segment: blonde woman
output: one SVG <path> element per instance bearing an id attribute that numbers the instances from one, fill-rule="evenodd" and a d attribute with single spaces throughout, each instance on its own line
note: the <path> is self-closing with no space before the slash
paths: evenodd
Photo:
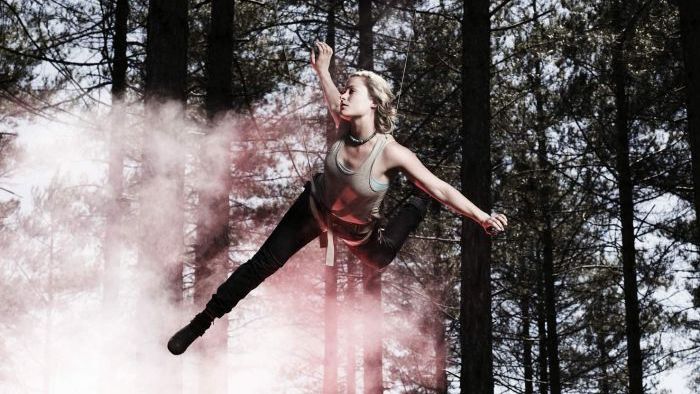
<path id="1" fill-rule="evenodd" d="M 373 72 L 359 71 L 349 76 L 341 94 L 327 72 L 333 50 L 324 42 L 316 42 L 317 56 L 311 50 L 311 65 L 319 79 L 324 96 L 336 125 L 336 142 L 330 147 L 324 162 L 324 172 L 315 174 L 258 251 L 251 259 L 237 268 L 225 282 L 221 284 L 204 309 L 170 339 L 168 348 L 172 354 L 182 354 L 197 337 L 204 334 L 215 318 L 220 318 L 231 310 L 246 295 L 285 264 L 288 259 L 309 242 L 321 235 L 326 248 L 326 264 L 333 265 L 334 256 L 334 236 L 343 242 L 364 263 L 383 269 L 392 261 L 410 234 L 423 219 L 431 197 L 458 213 L 475 221 L 489 232 L 504 231 L 508 221 L 503 214 L 489 215 L 477 207 L 457 190 L 431 173 L 420 161 L 412 151 L 395 141 L 391 134 L 394 127 L 395 111 L 391 89 L 385 80 Z M 386 226 L 380 226 L 380 205 L 392 180 L 400 172 L 404 173 L 424 193 L 418 192 L 388 220 Z"/>

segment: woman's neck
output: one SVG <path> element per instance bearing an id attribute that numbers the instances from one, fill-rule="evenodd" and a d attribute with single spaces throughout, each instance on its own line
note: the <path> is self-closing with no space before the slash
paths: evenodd
<path id="1" fill-rule="evenodd" d="M 358 139 L 364 139 L 368 137 L 375 132 L 374 123 L 374 116 L 369 115 L 358 118 L 354 118 L 350 120 L 350 132 L 352 136 Z"/>

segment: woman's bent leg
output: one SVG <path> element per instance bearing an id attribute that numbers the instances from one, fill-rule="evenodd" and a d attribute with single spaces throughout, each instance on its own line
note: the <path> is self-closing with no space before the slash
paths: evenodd
<path id="1" fill-rule="evenodd" d="M 423 193 L 418 195 L 413 196 L 408 202 L 404 204 L 394 216 L 390 218 L 384 229 L 375 228 L 374 232 L 367 243 L 357 246 L 349 248 L 357 257 L 365 263 L 380 269 L 384 268 L 389 265 L 408 238 L 409 234 L 416 229 L 425 216 L 431 197 Z"/>
<path id="2" fill-rule="evenodd" d="M 238 267 L 228 279 L 219 286 L 203 311 L 196 315 L 190 323 L 179 331 L 169 340 L 168 345 L 170 352 L 177 355 L 183 353 L 196 338 L 204 334 L 215 318 L 219 318 L 230 311 L 243 298 L 267 278 L 283 266 L 290 257 L 320 234 L 320 229 L 309 208 L 310 189 L 308 181 L 304 191 L 287 211 L 281 220 L 255 255 L 245 263 Z"/>

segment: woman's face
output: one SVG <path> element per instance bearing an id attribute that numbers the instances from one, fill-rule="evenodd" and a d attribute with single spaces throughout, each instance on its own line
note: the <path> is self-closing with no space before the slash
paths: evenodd
<path id="1" fill-rule="evenodd" d="M 343 119 L 348 120 L 355 117 L 360 117 L 372 113 L 372 112 L 376 106 L 370 95 L 366 85 L 362 77 L 351 77 L 347 82 L 344 90 L 341 95 L 341 100 L 340 115 Z"/>

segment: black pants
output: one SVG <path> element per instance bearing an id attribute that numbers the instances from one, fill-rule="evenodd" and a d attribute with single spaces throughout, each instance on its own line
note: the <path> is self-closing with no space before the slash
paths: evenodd
<path id="1" fill-rule="evenodd" d="M 308 181 L 304 190 L 289 209 L 261 247 L 250 260 L 238 267 L 225 282 L 220 285 L 205 308 L 219 318 L 231 311 L 234 306 L 251 291 L 280 268 L 300 249 L 321 234 L 321 230 L 312 213 L 309 205 L 310 189 Z M 362 262 L 382 269 L 391 262 L 407 239 L 410 232 L 414 230 L 425 216 L 428 203 L 427 199 L 414 196 L 390 218 L 385 228 L 376 226 L 368 242 L 349 248 Z"/>

